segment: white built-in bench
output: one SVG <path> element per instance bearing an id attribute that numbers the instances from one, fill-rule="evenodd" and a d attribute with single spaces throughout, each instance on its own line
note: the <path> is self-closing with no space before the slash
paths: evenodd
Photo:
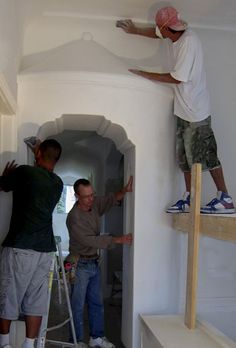
<path id="1" fill-rule="evenodd" d="M 194 330 L 191 330 L 186 327 L 184 323 L 184 317 L 180 315 L 155 315 L 151 316 L 145 315 L 141 315 L 141 348 L 236 348 L 236 343 L 231 340 L 219 331 L 206 322 L 196 322 L 196 326 Z"/>

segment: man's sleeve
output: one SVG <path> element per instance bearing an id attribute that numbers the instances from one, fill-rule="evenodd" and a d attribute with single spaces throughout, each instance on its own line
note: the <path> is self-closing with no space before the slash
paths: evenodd
<path id="1" fill-rule="evenodd" d="M 180 49 L 176 58 L 176 63 L 174 67 L 172 72 L 170 72 L 171 76 L 177 80 L 180 81 L 184 82 L 188 82 L 190 78 L 191 71 L 194 63 L 195 55 L 195 51 L 192 44 L 191 39 L 187 37 L 183 43 Z"/>
<path id="2" fill-rule="evenodd" d="M 114 193 L 109 193 L 109 194 L 103 197 L 97 197 L 96 199 L 96 203 L 99 215 L 101 216 L 106 213 L 111 209 L 111 207 L 115 205 L 117 201 Z"/>
<path id="3" fill-rule="evenodd" d="M 71 216 L 69 217 L 68 217 L 66 222 L 70 237 L 72 243 L 79 244 L 82 246 L 86 247 L 90 247 L 100 249 L 108 249 L 112 247 L 113 245 L 112 240 L 112 236 L 106 235 L 95 235 L 91 233 L 91 231 L 90 226 L 87 226 L 86 224 Z"/>

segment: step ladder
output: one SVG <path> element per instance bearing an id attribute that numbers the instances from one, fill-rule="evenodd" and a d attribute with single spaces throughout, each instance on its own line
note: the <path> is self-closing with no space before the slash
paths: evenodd
<path id="1" fill-rule="evenodd" d="M 45 348 L 45 343 L 51 343 L 52 345 L 59 346 L 63 348 L 70 347 L 78 348 L 78 344 L 76 342 L 76 337 L 74 324 L 73 319 L 71 306 L 69 293 L 67 281 L 64 266 L 61 245 L 61 236 L 55 236 L 55 240 L 58 254 L 57 256 L 55 252 L 50 269 L 49 278 L 49 285 L 47 311 L 47 315 L 43 316 L 38 338 L 37 337 L 36 344 L 36 348 Z M 59 273 L 59 267 L 62 275 L 62 283 L 64 287 L 68 312 L 68 317 L 61 323 L 52 327 L 48 328 L 48 318 L 50 306 L 53 280 L 56 280 L 58 288 L 59 305 L 62 303 L 61 286 L 61 281 Z M 69 321 L 70 323 L 72 338 L 74 343 L 65 342 L 48 339 L 46 337 L 47 332 L 55 330 L 60 328 L 67 324 Z M 54 272 L 56 276 L 56 279 L 54 279 Z"/>

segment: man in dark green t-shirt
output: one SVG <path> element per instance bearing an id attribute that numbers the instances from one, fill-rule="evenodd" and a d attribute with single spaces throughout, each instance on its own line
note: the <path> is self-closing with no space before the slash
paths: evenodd
<path id="1" fill-rule="evenodd" d="M 13 162 L 7 165 L 0 179 L 0 189 L 4 191 L 12 191 L 13 197 L 12 215 L 8 234 L 2 244 L 3 248 L 1 256 L 0 295 L 0 347 L 10 348 L 9 341 L 9 332 L 11 321 L 18 318 L 20 312 L 26 316 L 26 338 L 22 348 L 33 348 L 35 339 L 37 337 L 41 322 L 42 316 L 46 314 L 47 292 L 47 278 L 52 259 L 52 255 L 48 253 L 56 250 L 52 227 L 52 213 L 60 197 L 63 187 L 62 181 L 53 171 L 61 153 L 61 146 L 55 139 L 48 139 L 40 144 L 35 154 L 35 166 L 23 165 L 17 167 Z"/>

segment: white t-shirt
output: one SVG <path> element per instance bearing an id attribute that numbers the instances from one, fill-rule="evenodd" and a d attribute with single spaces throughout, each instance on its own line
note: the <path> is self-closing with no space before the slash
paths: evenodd
<path id="1" fill-rule="evenodd" d="M 175 90 L 174 107 L 174 114 L 187 121 L 192 122 L 197 122 L 207 118 L 210 114 L 209 94 L 206 85 L 206 76 L 203 61 L 203 55 L 201 43 L 196 34 L 191 29 L 187 29 L 177 41 L 173 43 L 173 52 L 175 63 L 173 70 L 170 74 L 174 78 L 182 82 L 174 86 Z"/>

